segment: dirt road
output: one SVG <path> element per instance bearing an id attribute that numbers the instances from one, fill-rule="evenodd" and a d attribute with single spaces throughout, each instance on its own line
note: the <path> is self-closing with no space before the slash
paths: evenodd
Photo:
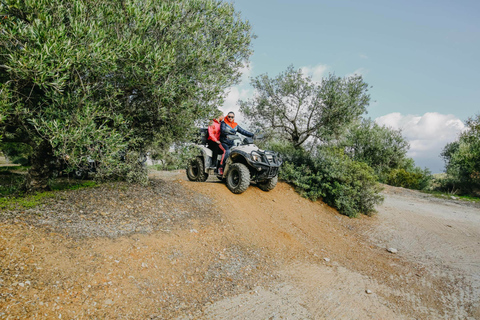
<path id="1" fill-rule="evenodd" d="M 373 243 L 381 247 L 398 249 L 401 256 L 410 261 L 414 261 L 424 267 L 434 278 L 445 278 L 445 282 L 454 283 L 454 289 L 450 291 L 439 293 L 438 299 L 445 302 L 445 310 L 450 310 L 450 314 L 458 318 L 468 318 L 469 315 L 476 319 L 480 319 L 480 311 L 479 307 L 480 293 L 480 203 L 473 204 L 464 201 L 439 199 L 416 191 L 385 186 L 385 203 L 378 208 L 379 212 L 376 218 L 366 231 Z"/>
<path id="2" fill-rule="evenodd" d="M 349 219 L 321 202 L 313 202 L 299 197 L 289 185 L 281 183 L 268 194 L 252 185 L 243 195 L 232 195 L 222 183 L 215 180 L 199 183 L 186 182 L 184 174 L 153 172 L 152 178 L 156 183 L 147 188 L 119 185 L 75 191 L 63 194 L 52 204 L 27 212 L 3 213 L 0 225 L 0 318 L 71 319 L 409 319 L 480 319 L 479 298 L 479 278 L 480 208 L 433 199 L 416 192 L 388 187 L 385 191 L 386 200 L 376 216 Z M 392 247 L 399 251 L 394 254 L 385 250 Z"/>

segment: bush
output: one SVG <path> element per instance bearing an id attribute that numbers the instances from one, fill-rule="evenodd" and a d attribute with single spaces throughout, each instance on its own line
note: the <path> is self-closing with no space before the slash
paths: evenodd
<path id="1" fill-rule="evenodd" d="M 480 114 L 470 118 L 466 122 L 467 130 L 460 135 L 459 140 L 446 145 L 441 155 L 445 159 L 447 178 L 441 181 L 442 185 L 441 189 L 447 191 L 465 195 L 471 195 L 480 196 Z"/>
<path id="2" fill-rule="evenodd" d="M 391 170 L 386 178 L 385 184 L 386 183 L 393 186 L 408 188 L 411 189 L 424 190 L 428 188 L 433 178 L 429 170 L 426 168 L 423 170 L 416 166 L 412 171 L 408 171 L 404 168 L 396 169 Z"/>
<path id="3" fill-rule="evenodd" d="M 448 174 L 444 176 L 436 179 L 436 184 L 433 190 L 442 192 L 443 193 L 454 194 L 459 196 L 472 197 L 480 197 L 480 184 L 476 184 L 457 178 L 459 177 Z"/>
<path id="4" fill-rule="evenodd" d="M 408 142 L 402 135 L 401 130 L 395 130 L 386 126 L 380 126 L 370 119 L 364 119 L 355 126 L 351 127 L 346 136 L 344 141 L 339 144 L 346 150 L 346 154 L 355 161 L 363 162 L 373 168 L 380 181 L 384 180 L 390 170 L 403 167 L 408 160 L 407 153 L 410 147 Z"/>
<path id="5" fill-rule="evenodd" d="M 383 198 L 379 193 L 381 189 L 378 184 L 373 169 L 364 163 L 355 161 L 346 156 L 341 149 L 326 147 L 318 147 L 317 154 L 313 156 L 301 150 L 278 144 L 272 144 L 271 148 L 283 155 L 285 161 L 280 172 L 280 178 L 294 185 L 301 195 L 314 201 L 321 199 L 326 203 L 335 208 L 341 213 L 350 217 L 357 217 L 359 213 L 370 215 L 375 212 L 374 206 L 382 202 Z"/>

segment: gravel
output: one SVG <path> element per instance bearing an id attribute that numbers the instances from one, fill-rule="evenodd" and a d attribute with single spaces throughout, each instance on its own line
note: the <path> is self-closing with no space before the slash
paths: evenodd
<path id="1" fill-rule="evenodd" d="M 212 207 L 211 200 L 204 196 L 190 192 L 177 183 L 173 183 L 157 179 L 152 179 L 147 187 L 121 182 L 103 184 L 93 189 L 89 188 L 72 191 L 57 192 L 54 198 L 45 199 L 46 203 L 35 208 L 22 211 L 18 210 L 0 213 L 0 221 L 11 220 L 20 220 L 29 224 L 45 228 L 50 231 L 60 232 L 74 238 L 83 238 L 102 237 L 115 238 L 128 235 L 141 233 L 145 234 L 157 231 L 170 232 L 179 228 L 191 229 L 190 222 L 192 218 L 211 221 L 219 219 L 218 212 L 207 209 Z"/>

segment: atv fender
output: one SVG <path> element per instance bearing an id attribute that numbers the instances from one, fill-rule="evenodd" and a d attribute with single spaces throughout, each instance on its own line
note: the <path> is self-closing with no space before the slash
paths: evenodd
<path id="1" fill-rule="evenodd" d="M 195 145 L 195 148 L 199 150 L 203 159 L 204 163 L 205 172 L 209 171 L 208 170 L 212 165 L 212 158 L 213 154 L 212 150 L 205 146 L 201 145 Z"/>

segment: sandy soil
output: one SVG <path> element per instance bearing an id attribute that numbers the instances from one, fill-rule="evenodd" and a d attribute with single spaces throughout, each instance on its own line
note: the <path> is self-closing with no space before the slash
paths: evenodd
<path id="1" fill-rule="evenodd" d="M 440 200 L 404 189 L 387 187 L 385 193 L 386 200 L 376 216 L 349 219 L 321 202 L 313 202 L 299 197 L 289 185 L 281 183 L 271 192 L 264 192 L 253 185 L 242 195 L 232 195 L 220 181 L 212 179 L 204 183 L 189 183 L 182 172 L 152 172 L 152 186 L 146 188 L 121 184 L 63 193 L 56 199 L 35 210 L 0 213 L 0 319 L 328 319 L 480 319 L 479 297 L 480 279 L 480 208 L 459 202 Z M 398 249 L 396 254 L 388 252 L 388 248 Z"/>

